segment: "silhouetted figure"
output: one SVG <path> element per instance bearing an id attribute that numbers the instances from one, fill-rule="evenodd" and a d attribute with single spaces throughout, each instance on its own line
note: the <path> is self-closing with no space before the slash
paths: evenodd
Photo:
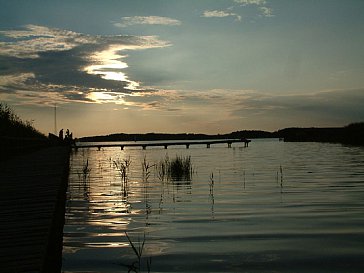
<path id="1" fill-rule="evenodd" d="M 70 145 L 74 144 L 73 135 L 69 130 L 68 128 L 66 131 L 66 132 L 64 140 L 64 143 Z"/>
<path id="2" fill-rule="evenodd" d="M 62 140 L 63 140 L 63 129 L 61 129 L 59 133 L 59 139 Z"/>

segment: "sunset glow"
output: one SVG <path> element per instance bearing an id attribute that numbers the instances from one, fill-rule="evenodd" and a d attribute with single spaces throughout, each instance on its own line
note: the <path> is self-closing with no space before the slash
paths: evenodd
<path id="1" fill-rule="evenodd" d="M 88 74 L 99 75 L 104 79 L 117 81 L 124 82 L 128 82 L 126 89 L 136 90 L 139 85 L 137 82 L 129 80 L 127 75 L 125 73 L 125 69 L 129 67 L 126 62 L 122 61 L 126 56 L 121 55 L 118 53 L 127 48 L 124 46 L 112 46 L 107 49 L 100 52 L 95 53 L 89 57 L 93 64 L 86 67 L 84 69 Z"/>

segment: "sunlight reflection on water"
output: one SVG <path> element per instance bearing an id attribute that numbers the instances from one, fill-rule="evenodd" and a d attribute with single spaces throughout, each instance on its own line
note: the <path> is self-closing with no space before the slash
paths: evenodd
<path id="1" fill-rule="evenodd" d="M 68 272 L 127 272 L 129 266 L 136 261 L 136 256 L 125 234 L 126 230 L 136 246 L 146 236 L 141 272 L 148 272 L 145 258 L 152 257 L 151 272 L 355 272 L 363 267 L 364 217 L 364 149 L 333 144 L 305 143 L 287 143 L 270 140 L 254 140 L 247 149 L 236 144 L 231 150 L 220 144 L 208 149 L 201 145 L 188 149 L 170 146 L 168 150 L 152 148 L 145 150 L 128 148 L 121 152 L 118 148 L 90 149 L 82 149 L 72 154 L 64 237 L 63 271 Z M 178 155 L 190 155 L 194 168 L 191 181 L 161 181 L 155 168 L 151 168 L 148 180 L 143 177 L 142 164 L 144 156 L 151 166 L 164 159 L 167 153 L 170 159 Z M 125 184 L 119 171 L 115 167 L 114 161 L 131 159 L 127 180 Z M 82 171 L 88 159 L 90 172 L 85 176 Z"/>

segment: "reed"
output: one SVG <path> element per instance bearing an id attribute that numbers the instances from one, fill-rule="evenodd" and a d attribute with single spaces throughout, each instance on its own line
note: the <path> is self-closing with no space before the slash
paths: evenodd
<path id="1" fill-rule="evenodd" d="M 83 166 L 82 171 L 83 177 L 85 181 L 89 175 L 91 171 L 91 168 L 89 168 L 89 163 L 88 159 L 87 159 Z"/>
<path id="2" fill-rule="evenodd" d="M 280 186 L 280 192 L 283 193 L 283 169 L 281 164 L 278 171 L 276 171 L 276 177 L 277 187 L 279 182 Z"/>
<path id="3" fill-rule="evenodd" d="M 213 171 L 210 176 L 210 184 L 209 182 L 210 190 L 210 195 L 213 195 L 214 187 L 214 176 Z"/>
<path id="4" fill-rule="evenodd" d="M 119 159 L 113 161 L 115 167 L 119 172 L 123 181 L 126 182 L 128 177 L 128 173 L 131 162 L 130 158 L 122 160 Z"/>
<path id="5" fill-rule="evenodd" d="M 148 181 L 149 178 L 151 173 L 151 167 L 152 169 L 155 165 L 156 164 L 151 165 L 148 161 L 147 163 L 146 156 L 144 156 L 142 164 L 143 178 L 146 181 Z"/>
<path id="6" fill-rule="evenodd" d="M 89 160 L 87 159 L 83 164 L 81 172 L 77 171 L 79 182 L 80 180 L 80 182 L 79 186 L 81 190 L 81 185 L 83 188 L 83 192 L 85 200 L 88 200 L 89 196 L 89 177 L 91 172 L 91 168 L 89 168 Z"/>
<path id="7" fill-rule="evenodd" d="M 167 154 L 165 157 L 165 158 L 155 165 L 157 170 L 158 176 L 161 181 L 163 181 L 167 178 L 168 174 L 169 158 Z"/>
<path id="8" fill-rule="evenodd" d="M 130 158 L 122 160 L 119 159 L 113 161 L 115 168 L 119 171 L 122 182 L 122 188 L 124 197 L 127 196 L 128 180 L 128 175 L 129 169 L 131 162 Z"/>
<path id="9" fill-rule="evenodd" d="M 137 261 L 133 263 L 133 264 L 129 266 L 129 272 L 140 272 L 141 268 L 142 262 L 143 253 L 146 240 L 146 238 L 145 233 L 144 233 L 142 242 L 141 240 L 140 242 L 140 237 L 138 237 L 138 244 L 134 243 L 129 236 L 127 232 L 125 232 L 125 234 L 133 251 L 137 258 Z M 151 258 L 150 256 L 147 260 L 147 266 L 148 272 L 150 272 L 151 262 Z"/>

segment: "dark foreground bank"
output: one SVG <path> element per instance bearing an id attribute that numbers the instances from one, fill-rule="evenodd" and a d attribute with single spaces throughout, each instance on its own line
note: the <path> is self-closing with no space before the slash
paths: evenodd
<path id="1" fill-rule="evenodd" d="M 15 156 L 8 160 L 0 161 L 0 262 L 1 272 L 60 272 L 62 259 L 62 236 L 64 221 L 65 195 L 67 187 L 69 164 L 69 147 L 59 146 L 46 148 L 33 152 Z"/>

